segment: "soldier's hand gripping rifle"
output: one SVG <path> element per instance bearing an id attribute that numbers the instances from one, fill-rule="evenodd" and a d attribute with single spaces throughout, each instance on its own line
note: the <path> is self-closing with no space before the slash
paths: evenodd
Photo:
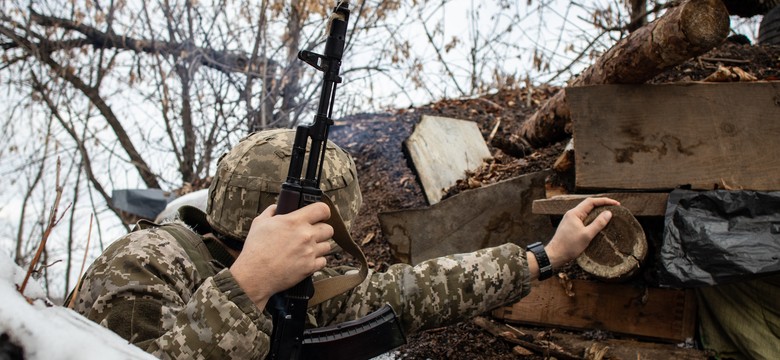
<path id="1" fill-rule="evenodd" d="M 293 287 L 272 297 L 267 307 L 273 316 L 273 328 L 269 358 L 282 360 L 295 359 L 365 359 L 376 356 L 405 343 L 405 338 L 393 310 L 388 305 L 364 318 L 328 327 L 305 330 L 308 303 L 315 293 L 315 287 L 310 276 Z M 308 126 L 297 126 L 287 178 L 282 186 L 277 203 L 277 214 L 287 214 L 309 204 L 320 201 L 323 196 L 320 183 L 325 156 L 329 128 L 333 123 L 331 118 L 336 86 L 341 80 L 339 73 L 345 45 L 349 14 L 348 1 L 342 1 L 336 7 L 330 21 L 324 54 L 320 55 L 309 51 L 300 51 L 297 57 L 325 74 L 318 109 L 313 123 Z M 363 254 L 350 238 L 352 244 L 342 243 L 335 239 L 344 249 L 356 249 L 363 264 L 360 273 L 363 277 L 354 282 L 354 277 L 333 286 L 333 282 L 317 288 L 333 294 L 340 292 L 348 282 L 349 289 L 364 279 L 367 271 Z M 309 138 L 311 142 L 308 160 L 304 174 L 304 164 Z"/>

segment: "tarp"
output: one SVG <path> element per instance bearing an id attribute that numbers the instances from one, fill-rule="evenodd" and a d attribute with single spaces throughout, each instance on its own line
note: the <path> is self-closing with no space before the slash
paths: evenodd
<path id="1" fill-rule="evenodd" d="M 154 219 L 166 206 L 176 196 L 169 192 L 165 192 L 160 189 L 128 189 L 124 190 L 113 190 L 112 195 L 113 205 L 118 209 L 146 219 Z"/>
<path id="2" fill-rule="evenodd" d="M 659 282 L 660 286 L 681 287 L 722 284 L 749 279 L 780 272 L 780 191 L 767 192 L 718 190 L 701 192 L 675 190 L 670 194 L 666 209 L 663 243 L 660 252 Z"/>

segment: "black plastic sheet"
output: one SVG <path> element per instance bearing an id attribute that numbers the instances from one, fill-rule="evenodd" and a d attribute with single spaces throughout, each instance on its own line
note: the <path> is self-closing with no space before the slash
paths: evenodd
<path id="1" fill-rule="evenodd" d="M 659 282 L 661 286 L 682 287 L 722 284 L 749 279 L 780 272 L 780 191 L 768 192 L 718 190 L 702 192 L 675 190 L 669 196 L 665 218 L 664 238 L 660 253 Z"/>

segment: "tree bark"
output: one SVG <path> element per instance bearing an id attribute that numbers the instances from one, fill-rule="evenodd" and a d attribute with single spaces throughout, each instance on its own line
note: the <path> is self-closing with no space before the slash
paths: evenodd
<path id="1" fill-rule="evenodd" d="M 671 10 L 655 21 L 635 31 L 612 47 L 591 66 L 580 74 L 569 86 L 576 86 L 602 84 L 637 84 L 644 83 L 663 71 L 679 64 L 692 57 L 700 55 L 721 43 L 728 34 L 730 24 L 727 10 L 720 0 L 690 0 Z M 564 88 L 546 102 L 541 108 L 523 123 L 518 133 L 513 135 L 513 141 L 520 143 L 526 142 L 533 147 L 541 147 L 563 139 L 571 134 L 570 115 Z"/>
<path id="2" fill-rule="evenodd" d="M 629 0 L 629 3 L 631 19 L 627 27 L 629 32 L 633 32 L 647 24 L 647 0 Z"/>

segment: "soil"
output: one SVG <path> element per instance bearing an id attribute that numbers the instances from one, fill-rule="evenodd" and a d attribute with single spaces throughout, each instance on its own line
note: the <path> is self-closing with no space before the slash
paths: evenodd
<path id="1" fill-rule="evenodd" d="M 495 159 L 449 190 L 450 195 L 478 186 L 549 168 L 561 154 L 568 140 L 528 153 L 519 153 L 511 145 L 510 136 L 526 118 L 559 89 L 551 86 L 528 89 L 516 87 L 502 89 L 493 94 L 467 99 L 447 99 L 416 108 L 403 109 L 377 114 L 359 114 L 338 120 L 331 130 L 330 138 L 355 156 L 364 203 L 359 216 L 352 228 L 352 235 L 362 246 L 372 268 L 376 271 L 383 271 L 396 262 L 381 231 L 377 214 L 386 211 L 426 207 L 427 202 L 413 168 L 404 153 L 402 143 L 409 136 L 422 115 L 435 115 L 470 120 L 477 123 Z M 408 344 L 399 349 L 399 357 L 406 359 L 542 359 L 538 355 L 522 356 L 512 353 L 512 345 L 486 332 L 469 321 L 408 336 Z M 721 66 L 739 68 L 761 80 L 780 80 L 780 46 L 755 46 L 727 42 L 720 47 L 656 76 L 649 83 L 703 80 Z M 330 264 L 355 264 L 348 256 L 331 259 Z"/>

